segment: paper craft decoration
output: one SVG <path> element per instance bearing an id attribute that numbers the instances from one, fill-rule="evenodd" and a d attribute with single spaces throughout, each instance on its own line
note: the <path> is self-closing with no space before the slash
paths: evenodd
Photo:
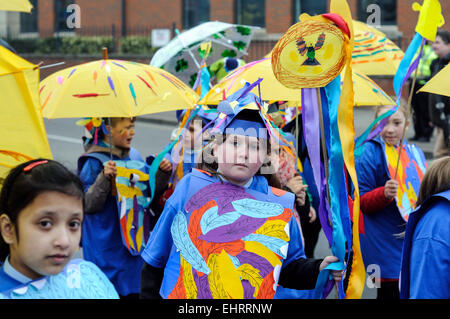
<path id="1" fill-rule="evenodd" d="M 269 187 L 267 194 L 226 183 L 215 183 L 205 186 L 200 180 L 208 177 L 197 170 L 196 174 L 204 175 L 204 177 L 191 176 L 191 187 L 196 188 L 183 210 L 176 214 L 171 228 L 172 237 L 178 253 L 169 259 L 172 264 L 167 266 L 173 271 L 179 271 L 178 279 L 174 282 L 163 284 L 163 294 L 175 299 L 230 299 L 270 299 L 274 297 L 283 260 L 287 255 L 289 240 L 289 221 L 292 217 L 292 211 L 287 207 L 292 199 L 288 193 Z"/>
<path id="2" fill-rule="evenodd" d="M 305 15 L 300 16 L 300 22 L 290 28 L 277 44 L 272 52 L 272 66 L 274 74 L 284 86 L 294 89 L 301 89 L 303 133 L 313 171 L 314 181 L 319 192 L 320 201 L 318 214 L 326 237 L 330 244 L 332 253 L 340 260 L 326 267 L 319 275 L 314 294 L 315 298 L 326 297 L 334 284 L 328 279 L 331 270 L 344 270 L 349 262 L 346 250 L 352 250 L 352 269 L 346 295 L 343 285 L 338 283 L 339 298 L 360 298 L 362 293 L 365 273 L 359 246 L 358 224 L 359 212 L 359 191 L 354 163 L 354 135 L 353 113 L 354 97 L 352 80 L 351 55 L 353 44 L 353 30 L 350 10 L 346 1 L 330 1 L 330 13 L 312 17 Z M 353 210 L 349 206 L 348 181 L 344 178 L 348 174 L 355 188 Z M 341 93 L 339 74 L 346 65 Z M 349 217 L 353 217 L 353 227 Z"/>
<path id="3" fill-rule="evenodd" d="M 427 168 L 427 164 L 422 152 L 418 151 L 416 145 L 412 144 L 403 144 L 403 149 L 400 157 L 398 173 L 396 179 L 399 185 L 396 198 L 397 205 L 404 220 L 407 222 L 409 215 L 415 207 L 420 187 L 420 184 Z M 385 144 L 385 153 L 389 175 L 394 179 L 399 152 L 397 147 Z"/>
<path id="4" fill-rule="evenodd" d="M 345 63 L 345 38 L 341 30 L 331 21 L 321 16 L 316 16 L 312 17 L 303 13 L 300 17 L 300 22 L 290 27 L 274 48 L 272 52 L 272 66 L 275 77 L 285 86 L 292 89 L 323 87 L 341 73 Z"/>
<path id="5" fill-rule="evenodd" d="M 132 255 L 139 255 L 147 243 L 150 232 L 150 220 L 151 214 L 149 209 L 150 199 L 148 196 L 149 190 L 149 177 L 145 163 L 139 161 L 130 160 L 126 161 L 115 161 L 117 168 L 116 186 L 117 188 L 117 199 L 119 211 L 119 218 L 123 243 Z"/>
<path id="6" fill-rule="evenodd" d="M 418 11 L 420 12 L 417 24 L 415 30 L 418 33 L 423 37 L 431 41 L 434 41 L 436 36 L 437 30 L 438 28 L 443 26 L 445 22 L 443 15 L 441 13 L 441 6 L 439 0 L 424 0 L 422 7 L 418 2 L 414 2 L 412 7 L 414 11 Z"/>

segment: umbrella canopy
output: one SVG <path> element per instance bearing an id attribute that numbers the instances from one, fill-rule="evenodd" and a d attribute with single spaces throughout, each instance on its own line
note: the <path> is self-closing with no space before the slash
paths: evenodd
<path id="1" fill-rule="evenodd" d="M 202 60 L 205 56 L 204 52 L 200 47 L 202 42 L 211 41 L 212 48 L 207 59 L 209 65 L 222 58 L 227 57 L 234 57 L 238 58 L 246 54 L 253 32 L 257 27 L 232 24 L 216 21 L 201 24 L 180 34 L 166 45 L 157 51 L 149 64 L 156 67 L 161 67 L 180 78 L 184 82 L 193 86 Z"/>
<path id="2" fill-rule="evenodd" d="M 435 94 L 443 95 L 448 96 L 450 97 L 450 87 L 448 83 L 449 83 L 450 77 L 450 64 L 449 64 L 439 72 L 424 85 L 419 91 L 420 92 L 427 92 Z"/>
<path id="3" fill-rule="evenodd" d="M 396 72 L 404 54 L 402 50 L 390 40 L 386 36 L 386 35 L 375 28 L 368 25 L 362 22 L 353 20 L 354 32 L 354 48 L 352 52 L 352 68 L 369 76 L 374 75 L 395 75 Z"/>
<path id="4" fill-rule="evenodd" d="M 12 52 L 17 54 L 17 53 L 13 47 L 8 43 L 2 39 L 0 37 L 0 46 L 2 46 L 11 51 Z"/>
<path id="5" fill-rule="evenodd" d="M 37 66 L 21 58 L 0 45 L 0 133 L 2 137 L 0 140 L 0 185 L 10 169 L 18 165 L 23 162 L 40 157 L 52 159 L 52 156 L 47 138 L 43 120 L 40 113 L 39 92 L 39 70 Z"/>
<path id="6" fill-rule="evenodd" d="M 173 75 L 161 69 L 147 65 L 134 62 L 118 60 L 105 59 L 86 63 L 61 70 L 49 76 L 41 82 L 41 101 L 44 118 L 101 117 L 134 117 L 140 115 L 192 108 L 198 100 L 198 95 L 190 88 Z"/>
<path id="7" fill-rule="evenodd" d="M 0 2 L 0 10 L 7 11 L 14 11 L 25 12 L 30 13 L 32 8 L 33 8 L 32 4 L 27 0 L 4 0 Z"/>
<path id="8" fill-rule="evenodd" d="M 199 103 L 202 104 L 217 105 L 223 98 L 223 91 L 225 91 L 225 95 L 228 96 L 238 90 L 246 82 L 252 83 L 259 78 L 263 78 L 261 85 L 261 96 L 264 101 L 291 101 L 290 105 L 297 103 L 300 105 L 301 98 L 301 94 L 299 90 L 290 89 L 282 85 L 275 77 L 273 73 L 270 58 L 264 58 L 264 59 L 250 63 L 237 69 L 228 75 L 220 82 L 211 89 Z M 395 103 L 376 83 L 360 72 L 353 70 L 353 77 L 355 98 L 354 100 L 355 106 L 369 106 L 394 105 Z M 251 91 L 258 96 L 258 89 L 257 86 Z"/>

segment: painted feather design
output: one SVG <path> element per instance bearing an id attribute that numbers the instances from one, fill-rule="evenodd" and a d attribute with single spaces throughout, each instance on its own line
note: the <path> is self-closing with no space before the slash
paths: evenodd
<path id="1" fill-rule="evenodd" d="M 186 219 L 182 212 L 178 212 L 175 216 L 173 222 L 171 226 L 171 232 L 175 246 L 180 250 L 181 254 L 186 261 L 194 268 L 198 271 L 208 274 L 211 272 L 203 258 L 200 253 L 194 245 L 189 237 L 188 233 L 188 229 Z"/>
<path id="2" fill-rule="evenodd" d="M 267 218 L 277 216 L 283 213 L 284 209 L 282 205 L 277 203 L 265 202 L 252 199 L 248 198 L 243 198 L 245 199 L 241 199 L 233 201 L 232 204 L 236 211 L 240 214 L 255 218 Z"/>
<path id="3" fill-rule="evenodd" d="M 306 53 L 307 49 L 306 43 L 302 37 L 301 36 L 297 42 L 297 49 L 301 56 L 302 54 L 302 56 Z"/>
<path id="4" fill-rule="evenodd" d="M 256 297 L 258 293 L 261 284 L 264 278 L 260 275 L 260 271 L 249 264 L 243 264 L 237 268 L 237 272 L 238 272 L 242 280 L 247 280 L 250 284 L 252 286 L 255 288 L 254 295 Z"/>
<path id="5" fill-rule="evenodd" d="M 239 273 L 234 266 L 231 260 L 225 251 L 223 251 L 219 254 L 212 254 L 209 259 L 208 264 L 213 270 L 212 275 L 208 276 L 208 280 L 211 288 L 211 292 L 214 298 L 220 297 L 218 298 L 225 298 L 242 299 L 244 294 Z"/>
<path id="6" fill-rule="evenodd" d="M 218 227 L 230 224 L 237 220 L 241 215 L 237 212 L 232 212 L 224 214 L 220 216 L 218 214 L 218 206 L 214 206 L 205 212 L 200 222 L 201 229 L 203 234 L 207 233 L 211 230 Z"/>
<path id="7" fill-rule="evenodd" d="M 254 241 L 258 242 L 262 244 L 278 255 L 284 257 L 282 258 L 286 258 L 287 254 L 287 249 L 288 243 L 285 241 L 281 239 L 273 237 L 257 234 L 251 234 L 242 238 L 242 240 L 247 241 Z"/>
<path id="8" fill-rule="evenodd" d="M 319 36 L 317 41 L 314 47 L 314 50 L 318 50 L 321 49 L 324 43 L 325 39 L 325 34 L 323 33 L 322 32 Z"/>

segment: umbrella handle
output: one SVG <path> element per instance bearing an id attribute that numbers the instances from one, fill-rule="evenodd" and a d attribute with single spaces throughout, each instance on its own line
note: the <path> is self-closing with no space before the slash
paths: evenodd
<path id="1" fill-rule="evenodd" d="M 109 148 L 110 158 L 111 162 L 113 160 L 112 151 L 112 143 L 111 124 L 111 118 L 109 117 L 108 116 L 109 134 Z M 111 179 L 111 195 L 113 196 L 117 196 L 117 191 L 115 179 Z"/>

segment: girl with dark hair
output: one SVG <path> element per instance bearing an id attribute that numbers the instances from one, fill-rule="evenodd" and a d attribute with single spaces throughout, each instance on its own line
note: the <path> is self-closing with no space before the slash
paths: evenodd
<path id="1" fill-rule="evenodd" d="M 112 285 L 99 268 L 92 263 L 80 260 L 70 260 L 79 247 L 81 235 L 81 226 L 83 218 L 83 202 L 84 198 L 82 184 L 76 176 L 59 163 L 51 160 L 37 159 L 19 165 L 10 172 L 3 185 L 0 197 L 0 263 L 0 297 L 12 298 L 117 298 L 118 296 Z"/>

